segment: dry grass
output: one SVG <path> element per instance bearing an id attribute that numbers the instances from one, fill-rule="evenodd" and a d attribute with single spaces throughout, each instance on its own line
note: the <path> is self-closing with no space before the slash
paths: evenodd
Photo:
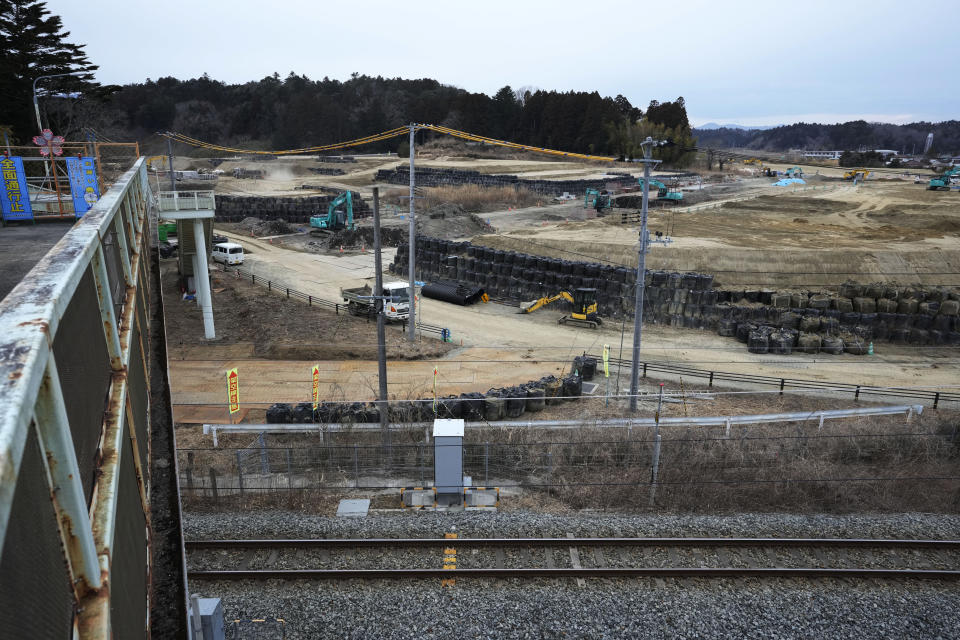
<path id="1" fill-rule="evenodd" d="M 784 511 L 793 512 L 897 512 L 914 510 L 951 513 L 960 512 L 960 481 L 955 478 L 960 451 L 955 422 L 930 420 L 923 424 L 877 424 L 874 419 L 837 422 L 819 432 L 816 427 L 791 424 L 738 427 L 726 438 L 723 429 L 672 428 L 663 430 L 655 504 L 650 505 L 653 440 L 649 431 L 583 429 L 559 432 L 508 429 L 482 435 L 491 441 L 491 457 L 498 458 L 496 473 L 528 485 L 523 502 L 529 503 L 531 494 L 564 509 L 597 508 L 632 511 L 663 510 L 686 512 Z"/>

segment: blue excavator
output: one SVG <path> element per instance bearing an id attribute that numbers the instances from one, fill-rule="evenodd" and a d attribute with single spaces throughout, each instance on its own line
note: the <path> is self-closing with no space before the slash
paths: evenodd
<path id="1" fill-rule="evenodd" d="M 608 208 L 612 207 L 612 198 L 608 191 L 588 188 L 585 193 L 584 209 L 593 208 L 599 213 Z"/>
<path id="2" fill-rule="evenodd" d="M 930 190 L 937 190 L 941 189 L 950 191 L 952 179 L 955 177 L 960 178 L 960 165 L 947 170 L 938 176 L 934 177 L 929 181 L 927 189 Z"/>
<path id="3" fill-rule="evenodd" d="M 670 191 L 668 187 L 663 183 L 659 181 L 651 179 L 649 182 L 650 187 L 657 187 L 657 199 L 676 202 L 682 201 L 683 197 L 683 193 L 680 191 Z M 641 188 L 643 188 L 644 178 L 639 178 L 638 182 Z"/>
<path id="4" fill-rule="evenodd" d="M 311 235 L 318 235 L 346 229 L 351 231 L 355 229 L 352 200 L 352 193 L 348 191 L 340 194 L 329 203 L 327 214 L 310 217 Z"/>

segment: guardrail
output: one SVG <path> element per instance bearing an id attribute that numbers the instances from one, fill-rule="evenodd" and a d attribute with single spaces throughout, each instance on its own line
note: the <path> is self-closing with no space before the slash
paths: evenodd
<path id="1" fill-rule="evenodd" d="M 876 407 L 769 414 L 644 418 L 623 418 L 592 420 L 539 420 L 527 421 L 515 420 L 466 422 L 464 426 L 473 429 L 496 428 L 523 428 L 557 430 L 580 429 L 586 427 L 607 428 L 673 426 L 724 426 L 728 437 L 732 425 L 747 425 L 786 422 L 806 422 L 817 421 L 821 430 L 826 420 L 868 416 L 906 415 L 908 422 L 914 414 L 922 415 L 923 405 L 894 405 Z M 218 433 L 330 433 L 344 431 L 378 431 L 382 429 L 381 423 L 243 423 L 239 424 L 205 423 L 202 427 L 204 435 L 212 435 L 213 447 L 218 447 Z M 396 426 L 414 429 L 430 428 L 433 422 L 419 422 L 399 423 L 391 422 Z"/>
<path id="2" fill-rule="evenodd" d="M 68 638 L 144 637 L 148 624 L 151 555 L 149 541 L 149 365 L 149 276 L 145 258 L 149 255 L 148 185 L 144 158 L 140 158 L 38 263 L 0 304 L 0 550 L 0 619 L 21 619 L 31 637 Z"/>
<path id="3" fill-rule="evenodd" d="M 881 387 L 842 382 L 832 382 L 764 376 L 707 370 L 669 363 L 645 361 L 639 364 L 641 377 L 647 377 L 648 372 L 656 372 L 708 380 L 708 386 L 713 386 L 714 381 L 752 384 L 778 388 L 781 393 L 787 390 L 818 390 L 853 394 L 855 401 L 864 396 L 893 397 L 920 401 L 932 404 L 933 409 L 937 409 L 940 402 L 960 402 L 960 393 L 953 393 L 930 390 L 887 387 Z M 610 365 L 629 369 L 632 365 L 632 360 L 609 357 Z M 584 354 L 601 362 L 603 356 L 588 354 Z"/>
<path id="4" fill-rule="evenodd" d="M 348 303 L 328 300 L 299 291 L 290 287 L 283 283 L 258 276 L 251 272 L 235 267 L 223 265 L 221 270 L 225 273 L 233 273 L 245 279 L 249 278 L 252 284 L 257 284 L 267 287 L 268 291 L 284 295 L 288 299 L 292 298 L 307 302 L 308 306 L 319 306 L 334 310 L 337 315 L 342 311 L 346 312 L 348 308 Z M 439 337 L 448 339 L 452 336 L 448 329 L 433 325 L 418 322 L 417 331 L 435 334 Z M 404 320 L 399 323 L 400 328 L 405 332 L 408 321 Z"/>

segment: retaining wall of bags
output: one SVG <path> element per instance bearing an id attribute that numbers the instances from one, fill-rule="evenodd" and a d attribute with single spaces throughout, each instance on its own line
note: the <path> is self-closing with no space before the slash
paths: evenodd
<path id="1" fill-rule="evenodd" d="M 437 418 L 461 418 L 468 421 L 489 422 L 519 417 L 527 413 L 538 413 L 548 406 L 575 400 L 582 395 L 582 382 L 592 380 L 597 364 L 592 357 L 576 357 L 570 375 L 560 378 L 551 375 L 519 385 L 489 389 L 486 393 L 472 392 L 438 398 L 435 407 L 432 400 L 391 402 L 388 410 L 390 423 L 429 422 Z M 275 403 L 267 409 L 266 422 L 272 424 L 301 423 L 375 423 L 379 421 L 379 413 L 375 403 L 322 403 L 314 410 L 311 402 L 297 404 Z"/>
<path id="2" fill-rule="evenodd" d="M 495 187 L 502 186 L 521 186 L 543 195 L 560 195 L 565 192 L 575 195 L 584 195 L 587 188 L 598 189 L 606 189 L 611 184 L 618 188 L 636 186 L 638 179 L 627 173 L 609 173 L 609 178 L 590 180 L 534 180 L 522 179 L 514 175 L 502 175 L 482 174 L 476 171 L 452 169 L 428 168 L 416 168 L 415 177 L 417 186 L 428 187 L 470 184 Z M 395 169 L 379 170 L 375 176 L 375 181 L 396 184 L 409 184 L 409 167 L 401 167 Z"/>
<path id="3" fill-rule="evenodd" d="M 960 337 L 960 291 L 938 287 L 843 283 L 836 292 L 816 291 L 735 290 L 714 288 L 712 274 L 647 271 L 645 275 L 644 322 L 696 329 L 716 330 L 722 336 L 736 337 L 757 353 L 789 354 L 793 351 L 866 354 L 870 342 L 887 341 L 903 344 L 959 345 Z M 619 266 L 550 258 L 428 237 L 417 236 L 417 278 L 426 281 L 440 279 L 480 286 L 491 296 L 517 301 L 528 301 L 581 287 L 597 288 L 600 316 L 607 318 L 623 318 L 634 313 L 635 270 Z M 407 274 L 408 245 L 400 245 L 389 271 L 403 277 Z M 569 309 L 569 304 L 560 300 L 553 304 L 561 311 Z M 750 334 L 757 331 L 751 345 Z"/>
<path id="4" fill-rule="evenodd" d="M 321 162 L 328 163 L 356 163 L 357 161 L 355 157 L 351 156 L 340 156 L 320 155 L 316 158 Z"/>
<path id="5" fill-rule="evenodd" d="M 837 292 L 814 291 L 780 292 L 769 290 L 719 290 L 720 323 L 717 328 L 719 335 L 734 336 L 756 353 L 790 354 L 794 351 L 833 354 L 844 352 L 859 354 L 866 353 L 871 342 L 889 341 L 898 344 L 929 345 L 960 345 L 960 292 L 950 288 L 885 284 L 863 284 L 848 282 L 839 286 Z"/>
<path id="6" fill-rule="evenodd" d="M 606 264 L 563 260 L 474 245 L 469 242 L 457 242 L 417 235 L 416 275 L 418 279 L 426 281 L 441 280 L 455 281 L 482 287 L 489 295 L 518 302 L 529 301 L 582 287 L 597 289 L 599 313 L 604 318 L 620 318 L 634 310 L 636 273 L 634 269 Z M 689 273 L 647 272 L 645 313 L 653 314 L 647 321 L 659 322 L 667 318 L 651 301 L 653 295 L 658 300 L 668 295 L 659 288 L 670 286 L 674 283 L 695 289 L 697 300 L 702 300 L 702 293 L 710 293 L 713 277 L 707 274 Z M 400 244 L 393 263 L 389 267 L 390 272 L 404 277 L 408 268 L 408 246 Z M 561 310 L 569 310 L 569 303 L 559 300 L 552 305 Z M 697 316 L 702 312 L 696 308 Z"/>
<path id="7" fill-rule="evenodd" d="M 221 195 L 215 195 L 215 220 L 225 222 L 239 222 L 248 217 L 254 217 L 264 220 L 282 219 L 290 223 L 309 223 L 310 216 L 327 214 L 328 205 L 337 196 L 333 195 L 298 197 L 268 197 Z M 355 219 L 363 218 L 372 216 L 372 208 L 354 191 L 352 198 Z"/>

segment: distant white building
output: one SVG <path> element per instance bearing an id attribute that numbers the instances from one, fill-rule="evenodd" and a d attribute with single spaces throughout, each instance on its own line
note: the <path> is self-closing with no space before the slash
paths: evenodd
<path id="1" fill-rule="evenodd" d="M 885 159 L 891 156 L 897 156 L 898 154 L 897 150 L 881 149 L 875 149 L 874 152 L 882 155 Z"/>
<path id="2" fill-rule="evenodd" d="M 808 158 L 829 159 L 834 160 L 838 160 L 843 152 L 838 150 L 826 151 L 806 151 L 802 151 L 802 156 Z"/>

